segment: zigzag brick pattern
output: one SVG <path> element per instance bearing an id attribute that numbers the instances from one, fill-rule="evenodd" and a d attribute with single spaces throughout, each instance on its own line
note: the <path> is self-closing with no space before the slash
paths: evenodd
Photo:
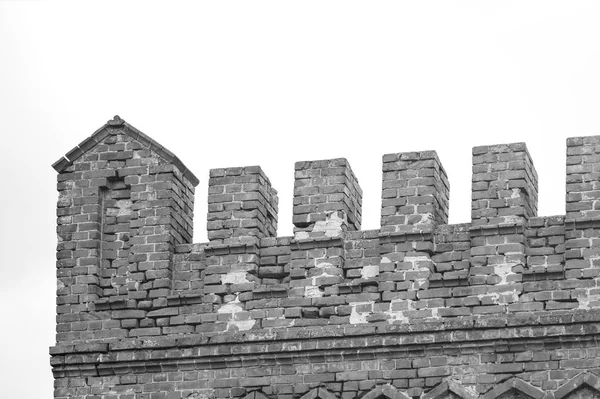
<path id="1" fill-rule="evenodd" d="M 360 230 L 362 191 L 347 159 L 296 162 L 293 214 L 294 236 L 277 238 L 277 193 L 259 166 L 212 169 L 209 179 L 208 243 L 191 243 L 194 193 L 198 180 L 174 154 L 117 116 L 52 165 L 58 171 L 57 342 L 50 350 L 57 399 L 175 399 L 192 398 L 289 399 L 472 398 L 600 399 L 600 152 L 600 137 L 570 138 L 567 142 L 566 215 L 537 216 L 537 176 L 532 159 L 523 142 L 473 148 L 472 217 L 470 223 L 448 225 L 450 184 L 436 151 L 387 154 L 383 157 L 381 229 Z"/>

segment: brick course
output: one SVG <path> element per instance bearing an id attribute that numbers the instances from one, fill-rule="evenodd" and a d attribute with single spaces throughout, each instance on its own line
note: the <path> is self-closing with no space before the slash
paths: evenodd
<path id="1" fill-rule="evenodd" d="M 209 184 L 208 243 L 191 243 L 194 190 L 199 181 L 174 154 L 117 116 L 53 165 L 58 172 L 57 343 L 50 350 L 55 383 L 54 398 L 118 399 L 246 398 L 250 399 L 509 398 L 600 399 L 600 221 L 598 210 L 597 150 L 600 137 L 571 138 L 567 142 L 567 172 L 566 215 L 537 217 L 537 174 L 524 143 L 473 148 L 473 202 L 471 223 L 447 225 L 449 184 L 441 162 L 434 151 L 384 155 L 381 230 L 360 230 L 362 191 L 346 159 L 297 162 L 295 166 L 294 237 L 277 237 L 277 193 L 259 166 L 212 170 Z"/>

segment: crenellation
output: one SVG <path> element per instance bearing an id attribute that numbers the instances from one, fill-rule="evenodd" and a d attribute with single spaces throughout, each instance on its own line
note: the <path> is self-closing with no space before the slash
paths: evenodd
<path id="1" fill-rule="evenodd" d="M 527 248 L 526 227 L 529 219 L 537 215 L 537 175 L 530 155 L 524 143 L 511 143 L 513 144 L 473 147 L 472 203 L 472 221 L 469 229 L 471 238 L 469 284 L 474 285 L 508 285 L 513 290 L 510 297 L 504 295 L 503 300 L 514 303 L 521 293 L 519 284 L 522 280 L 522 274 L 527 264 L 526 259 Z"/>
<path id="2" fill-rule="evenodd" d="M 447 224 L 449 211 L 449 184 L 446 173 L 435 151 L 404 153 L 383 155 L 383 171 L 381 223 L 381 233 L 388 233 L 399 232 L 404 233 L 423 231 L 428 233 L 439 224 Z"/>
<path id="3" fill-rule="evenodd" d="M 362 191 L 348 161 L 342 158 L 327 160 L 296 162 L 295 167 L 295 174 L 293 212 L 294 233 L 302 232 L 301 237 L 305 237 L 307 233 L 313 233 L 312 236 L 324 235 L 329 236 L 338 234 L 342 231 L 351 230 L 360 230 L 362 218 Z"/>
<path id="4" fill-rule="evenodd" d="M 472 208 L 472 224 L 477 225 L 511 224 L 520 222 L 531 217 L 537 216 L 538 178 L 530 155 L 524 143 L 511 143 L 513 144 L 473 147 Z"/>
<path id="5" fill-rule="evenodd" d="M 277 237 L 277 194 L 260 166 L 212 169 L 209 178 L 208 243 L 191 243 L 195 177 L 171 152 L 117 117 L 54 164 L 58 173 L 57 236 L 57 345 L 51 348 L 56 398 L 253 398 L 428 398 L 600 397 L 600 385 L 597 336 L 600 331 L 600 227 L 596 206 L 599 137 L 568 139 L 567 144 L 567 170 L 566 215 L 537 217 L 537 174 L 523 142 L 473 148 L 472 217 L 470 223 L 448 224 L 449 182 L 434 150 L 384 155 L 381 229 L 360 230 L 362 193 L 346 159 L 299 162 L 295 166 L 293 237 Z"/>
<path id="6" fill-rule="evenodd" d="M 599 136 L 591 137 L 578 137 L 567 139 L 567 176 L 566 180 L 567 186 L 566 204 L 567 219 L 568 221 L 584 218 L 596 219 L 600 216 L 599 205 L 600 194 L 598 180 L 600 169 L 600 154 L 598 146 L 600 142 Z"/>
<path id="7" fill-rule="evenodd" d="M 278 202 L 277 193 L 260 167 L 254 167 L 215 169 L 210 170 L 208 206 L 208 237 L 211 242 L 225 242 L 229 239 L 241 237 L 276 237 Z"/>

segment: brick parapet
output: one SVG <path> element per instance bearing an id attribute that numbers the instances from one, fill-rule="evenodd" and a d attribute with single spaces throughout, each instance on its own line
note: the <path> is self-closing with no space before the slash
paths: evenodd
<path id="1" fill-rule="evenodd" d="M 191 244 L 194 184 L 176 159 L 154 141 L 150 146 L 132 136 L 130 126 L 118 121 L 107 125 L 88 142 L 58 162 L 57 345 L 52 351 L 58 398 L 113 394 L 122 399 L 152 391 L 157 398 L 216 397 L 244 397 L 248 395 L 291 398 L 328 396 L 344 399 L 384 394 L 428 398 L 450 392 L 461 397 L 493 397 L 517 390 L 531 397 L 580 389 L 572 379 L 579 373 L 599 369 L 597 345 L 600 301 L 600 223 L 593 212 L 595 153 L 585 148 L 597 139 L 580 138 L 569 141 L 567 191 L 567 215 L 537 217 L 537 179 L 530 156 L 522 143 L 474 148 L 474 217 L 471 223 L 447 224 L 448 184 L 441 163 L 433 151 L 384 155 L 384 199 L 398 202 L 382 204 L 382 229 L 360 231 L 360 188 L 346 160 L 303 162 L 296 166 L 300 186 L 311 189 L 296 198 L 332 205 L 307 214 L 311 223 L 298 225 L 293 237 L 276 237 L 277 194 L 259 167 L 214 169 L 209 197 L 222 196 L 209 209 L 209 222 L 220 221 L 208 243 Z M 465 372 L 475 361 L 482 366 L 477 372 Z M 255 368 L 246 373 L 245 366 L 266 368 L 260 376 Z M 320 183 L 330 188 L 319 194 Z M 570 352 L 583 348 L 590 353 Z"/>
<path id="2" fill-rule="evenodd" d="M 564 217 L 533 218 L 525 230 L 530 247 L 525 264 L 508 269 L 503 266 L 489 274 L 495 279 L 486 284 L 474 284 L 469 278 L 469 224 L 438 226 L 432 239 L 425 236 L 397 236 L 381 235 L 378 230 L 349 233 L 344 239 L 323 237 L 319 240 L 297 240 L 292 237 L 265 239 L 233 245 L 191 244 L 177 246 L 174 258 L 174 270 L 181 273 L 174 283 L 183 288 L 171 290 L 167 296 L 135 305 L 116 298 L 95 304 L 97 310 L 117 312 L 117 316 L 102 312 L 100 318 L 120 320 L 112 332 L 119 336 L 190 334 L 211 331 L 256 330 L 295 326 L 366 325 L 384 322 L 392 325 L 486 315 L 497 317 L 507 314 L 523 314 L 561 310 L 593 309 L 600 306 L 599 272 L 597 268 L 569 269 L 561 261 L 564 251 Z M 79 328 L 85 328 L 80 336 L 74 331 L 60 337 L 65 340 L 103 339 L 107 330 L 90 331 L 91 326 L 84 323 Z M 294 261 L 314 262 L 300 274 L 294 274 Z M 329 265 L 317 267 L 317 259 Z M 72 322 L 82 322 L 87 316 L 83 316 Z M 67 323 L 64 328 L 75 328 Z"/>

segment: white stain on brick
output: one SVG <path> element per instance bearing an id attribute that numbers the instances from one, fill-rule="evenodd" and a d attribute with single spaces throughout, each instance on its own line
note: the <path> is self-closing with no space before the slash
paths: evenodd
<path id="1" fill-rule="evenodd" d="M 414 301 L 409 299 L 397 299 L 391 301 L 389 310 L 383 313 L 390 314 L 390 319 L 388 319 L 388 323 L 392 323 L 396 321 L 400 321 L 402 323 L 409 323 L 409 317 L 404 314 L 405 311 L 410 311 L 415 309 Z"/>
<path id="2" fill-rule="evenodd" d="M 142 343 L 142 347 L 146 348 L 150 348 L 158 346 L 159 344 L 157 340 L 153 338 L 149 337 L 149 338 L 143 340 Z"/>
<path id="3" fill-rule="evenodd" d="M 310 285 L 305 287 L 304 296 L 308 298 L 322 297 L 323 296 L 323 292 L 319 289 L 319 287 L 314 285 Z"/>
<path id="4" fill-rule="evenodd" d="M 214 397 L 214 389 L 200 389 L 202 390 L 192 393 L 185 398 L 187 399 L 209 399 Z"/>
<path id="5" fill-rule="evenodd" d="M 504 264 L 499 264 L 494 266 L 494 273 L 501 278 L 501 281 L 497 284 L 495 285 L 505 285 L 510 283 L 507 281 L 507 277 L 515 274 L 512 270 L 513 267 L 517 265 L 516 263 L 502 263 Z"/>
<path id="6" fill-rule="evenodd" d="M 114 207 L 107 208 L 106 211 L 107 216 L 119 216 L 130 215 L 131 213 L 132 201 L 130 200 L 123 199 L 121 200 L 116 201 L 116 206 Z"/>
<path id="7" fill-rule="evenodd" d="M 422 220 L 421 218 L 421 223 L 429 223 L 434 220 L 434 216 L 432 213 L 428 212 L 426 213 L 421 214 Z"/>
<path id="8" fill-rule="evenodd" d="M 312 232 L 324 232 L 326 237 L 336 237 L 340 236 L 343 232 L 343 226 L 347 225 L 347 218 L 344 212 L 333 211 L 326 214 L 326 221 L 316 221 L 313 227 Z M 302 240 L 310 238 L 310 232 L 302 231 L 293 233 L 296 240 Z"/>
<path id="9" fill-rule="evenodd" d="M 504 216 L 504 223 L 509 224 L 515 224 L 521 222 L 522 219 L 518 216 L 514 215 L 507 215 L 509 216 Z"/>
<path id="10" fill-rule="evenodd" d="M 239 297 L 236 297 L 234 301 L 228 303 L 220 307 L 217 311 L 217 313 L 222 314 L 231 314 L 231 319 L 227 321 L 227 330 L 233 330 L 232 327 L 235 326 L 239 331 L 243 331 L 250 330 L 255 324 L 257 320 L 251 319 L 241 320 L 236 317 L 241 312 L 245 312 L 243 308 L 240 304 Z"/>
<path id="11" fill-rule="evenodd" d="M 140 282 L 131 278 L 127 277 L 126 280 L 126 285 L 134 287 L 136 291 L 139 290 Z M 113 287 L 115 286 L 111 283 L 111 284 Z"/>
<path id="12" fill-rule="evenodd" d="M 267 317 L 263 319 L 263 324 L 265 322 L 264 321 L 283 320 L 287 320 L 287 323 L 279 325 L 273 325 L 268 328 L 286 328 L 293 327 L 295 324 L 296 319 L 287 319 L 284 313 L 280 316 L 272 317 Z"/>
<path id="13" fill-rule="evenodd" d="M 432 263 L 431 259 L 426 256 L 406 256 L 403 262 L 409 262 L 412 264 L 410 270 L 420 272 L 424 272 L 428 273 L 425 276 L 415 279 L 413 283 L 413 289 L 417 290 L 422 288 L 426 288 L 427 286 L 429 275 L 431 271 L 428 265 Z"/>
<path id="14" fill-rule="evenodd" d="M 588 310 L 596 308 L 600 308 L 600 289 L 596 288 L 591 289 L 587 289 L 587 295 L 578 297 L 577 299 L 579 303 L 579 309 Z"/>
<path id="15" fill-rule="evenodd" d="M 224 284 L 237 284 L 250 283 L 250 281 L 246 278 L 247 276 L 247 272 L 243 271 L 232 271 L 228 273 L 221 276 L 221 283 Z"/>
<path id="16" fill-rule="evenodd" d="M 352 302 L 348 304 L 351 306 L 350 324 L 362 324 L 367 323 L 367 317 L 372 313 L 372 307 L 375 301 L 366 301 L 364 302 Z M 357 306 L 367 305 L 371 310 L 366 312 L 362 312 L 357 311 Z"/>
<path id="17" fill-rule="evenodd" d="M 341 235 L 343 231 L 343 226 L 347 223 L 346 216 L 344 213 L 335 211 L 327 214 L 325 221 L 317 221 L 313 228 L 313 232 L 318 232 L 323 231 L 327 237 L 333 237 Z M 340 213 L 343 215 L 340 218 Z"/>
<path id="18" fill-rule="evenodd" d="M 308 239 L 310 236 L 308 232 L 300 231 L 299 232 L 295 232 L 294 237 L 297 240 L 301 240 Z"/>
<path id="19" fill-rule="evenodd" d="M 59 194 L 58 203 L 58 207 L 63 207 L 70 206 L 72 202 L 74 195 L 72 192 L 68 191 L 61 191 Z"/>
<path id="20" fill-rule="evenodd" d="M 476 398 L 480 397 L 480 393 L 478 392 L 474 386 L 466 386 L 461 389 L 463 389 L 471 394 L 470 397 Z M 464 395 L 463 397 L 465 397 Z"/>
<path id="21" fill-rule="evenodd" d="M 481 294 L 477 295 L 477 298 L 481 301 L 485 301 L 485 302 L 489 301 L 493 304 L 498 304 L 500 296 L 498 293 L 494 292 L 494 293 Z"/>
<path id="22" fill-rule="evenodd" d="M 311 277 L 311 282 L 312 284 L 305 287 L 304 296 L 310 298 L 321 297 L 323 296 L 323 292 L 317 283 L 317 278 L 330 277 L 334 277 L 334 274 L 329 274 L 327 271 L 328 268 L 332 268 L 334 267 L 331 263 L 327 262 L 322 259 L 317 259 L 315 267 L 317 269 L 322 269 L 321 274 L 317 275 Z"/>
<path id="23" fill-rule="evenodd" d="M 377 265 L 368 265 L 361 268 L 361 277 L 366 279 L 375 277 L 379 275 L 379 266 Z"/>
<path id="24" fill-rule="evenodd" d="M 273 340 L 277 337 L 276 333 L 270 330 L 259 330 L 259 332 L 253 333 L 247 333 L 247 337 L 250 342 L 258 340 Z"/>
<path id="25" fill-rule="evenodd" d="M 491 304 L 501 305 L 502 304 L 516 303 L 519 302 L 519 292 L 515 289 L 516 290 L 511 290 L 500 293 L 496 292 L 485 294 L 480 294 L 476 296 L 484 303 L 491 302 Z"/>

